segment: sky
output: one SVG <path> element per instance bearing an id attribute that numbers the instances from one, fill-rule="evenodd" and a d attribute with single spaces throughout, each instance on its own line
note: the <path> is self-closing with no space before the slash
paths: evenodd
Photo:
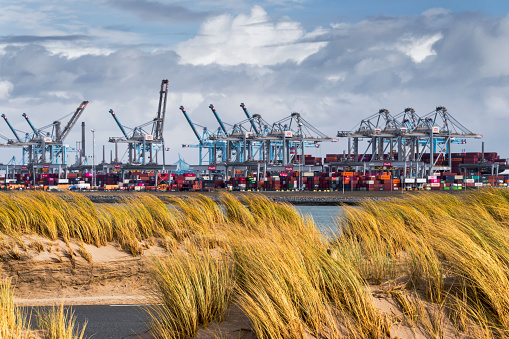
<path id="1" fill-rule="evenodd" d="M 113 109 L 124 126 L 134 127 L 150 121 L 156 116 L 161 80 L 169 79 L 169 88 L 164 136 L 168 148 L 167 163 L 174 163 L 180 156 L 190 163 L 198 163 L 198 150 L 181 148 L 181 144 L 196 144 L 197 140 L 178 107 L 184 106 L 201 133 L 203 126 L 214 131 L 218 126 L 208 106 L 212 103 L 225 123 L 234 124 L 245 119 L 239 103 L 244 103 L 251 114 L 260 114 L 269 124 L 298 112 L 315 127 L 332 138 L 337 132 L 351 130 L 362 120 L 385 108 L 395 115 L 412 106 L 420 117 L 432 111 L 438 106 L 445 106 L 453 117 L 471 131 L 484 136 L 485 149 L 507 158 L 507 128 L 509 121 L 509 62 L 509 1 L 440 1 L 364 0 L 354 1 L 268 0 L 262 1 L 240 0 L 93 0 L 89 1 L 61 0 L 0 0 L 0 110 L 20 132 L 30 129 L 20 114 L 27 113 L 36 127 L 46 126 L 58 119 L 65 123 L 83 100 L 90 102 L 65 142 L 74 147 L 81 138 L 80 121 L 85 121 L 87 128 L 87 156 L 92 148 L 91 128 L 95 130 L 96 159 L 101 160 L 104 144 L 107 162 L 113 147 L 108 138 L 122 135 L 108 111 Z M 322 157 L 329 153 L 343 153 L 347 146 L 346 138 L 336 143 L 325 143 L 307 153 Z M 21 150 L 0 147 L 0 161 L 21 160 Z M 470 139 L 466 144 L 453 146 L 453 152 L 481 150 L 481 140 Z M 1 123 L 0 134 L 12 139 L 8 125 Z"/>

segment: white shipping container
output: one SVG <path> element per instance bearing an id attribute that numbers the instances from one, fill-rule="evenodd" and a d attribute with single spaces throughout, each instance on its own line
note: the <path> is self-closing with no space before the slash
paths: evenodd
<path id="1" fill-rule="evenodd" d="M 69 180 L 67 179 L 58 179 L 58 183 L 61 184 L 68 184 L 69 182 Z"/>
<path id="2" fill-rule="evenodd" d="M 405 178 L 404 181 L 404 183 L 415 183 L 415 178 Z"/>
<path id="3" fill-rule="evenodd" d="M 475 187 L 480 187 L 484 186 L 483 183 L 475 182 Z"/>
<path id="4" fill-rule="evenodd" d="M 440 187 L 440 183 L 431 183 L 430 186 L 433 187 Z"/>
<path id="5" fill-rule="evenodd" d="M 418 183 L 426 183 L 426 179 L 424 178 L 417 178 L 416 181 Z"/>
<path id="6" fill-rule="evenodd" d="M 306 177 L 312 177 L 314 176 L 314 172 L 303 172 L 303 173 L 302 175 Z"/>
<path id="7" fill-rule="evenodd" d="M 196 179 L 196 177 L 184 177 L 185 180 L 190 181 L 195 181 Z"/>
<path id="8" fill-rule="evenodd" d="M 124 179 L 123 183 L 126 184 L 130 183 L 130 179 Z"/>
<path id="9" fill-rule="evenodd" d="M 464 182 L 467 183 L 472 184 L 470 183 L 475 183 L 475 179 L 464 179 Z"/>
<path id="10" fill-rule="evenodd" d="M 457 175 L 453 178 L 456 180 L 461 180 L 465 178 L 461 175 Z"/>
<path id="11" fill-rule="evenodd" d="M 74 186 L 78 189 L 86 189 L 90 188 L 90 184 L 88 183 L 80 183 L 78 184 L 77 184 Z"/>
<path id="12" fill-rule="evenodd" d="M 365 182 L 368 184 L 374 184 L 374 180 L 369 180 Z"/>
<path id="13" fill-rule="evenodd" d="M 428 176 L 428 180 L 436 180 L 437 178 L 437 176 L 433 175 L 432 176 Z"/>

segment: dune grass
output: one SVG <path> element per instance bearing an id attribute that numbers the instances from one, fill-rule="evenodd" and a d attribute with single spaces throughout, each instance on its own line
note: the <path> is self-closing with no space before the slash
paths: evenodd
<path id="1" fill-rule="evenodd" d="M 490 189 L 466 194 L 460 197 L 446 194 L 419 194 L 381 204 L 372 202 L 363 203 L 359 208 L 345 207 L 345 213 L 336 221 L 343 232 L 335 241 L 336 248 L 346 252 L 352 250 L 359 254 L 354 259 L 361 267 L 369 264 L 369 268 L 362 271 L 365 278 L 377 277 L 379 281 L 397 278 L 393 271 L 380 261 L 371 260 L 377 257 L 385 257 L 384 262 L 393 262 L 405 268 L 408 289 L 420 291 L 429 301 L 442 305 L 449 315 L 456 328 L 466 331 L 470 320 L 475 322 L 477 331 L 481 328 L 490 329 L 484 332 L 488 338 L 495 333 L 509 334 L 509 264 L 509 204 L 507 191 L 498 189 Z"/>
<path id="2" fill-rule="evenodd" d="M 30 330 L 30 321 L 28 316 L 24 313 L 22 308 L 18 307 L 14 304 L 14 297 L 10 279 L 2 279 L 0 282 L 0 338 L 31 338 L 33 335 Z"/>
<path id="3" fill-rule="evenodd" d="M 217 202 L 199 194 L 184 199 L 169 197 L 170 206 L 150 194 L 135 195 L 118 204 L 94 204 L 79 194 L 54 195 L 42 192 L 0 193 L 0 233 L 18 242 L 13 244 L 4 239 L 0 242 L 14 258 L 24 250 L 21 235 L 34 233 L 52 240 L 60 238 L 67 242 L 75 238 L 84 250 L 84 243 L 102 246 L 114 240 L 133 255 L 141 254 L 145 245 L 156 239 L 168 250 L 168 256 L 154 261 L 156 307 L 150 308 L 153 332 L 164 338 L 185 338 L 194 336 L 199 327 L 228 318 L 228 307 L 235 304 L 247 315 L 257 338 L 304 338 L 310 335 L 317 338 L 384 338 L 389 336 L 393 320 L 374 306 L 369 286 L 395 283 L 403 287 L 389 294 L 400 307 L 407 322 L 418 327 L 429 337 L 444 337 L 445 324 L 451 323 L 460 337 L 496 338 L 509 335 L 509 207 L 509 192 L 499 189 L 489 189 L 458 195 L 422 193 L 382 202 L 366 201 L 355 207 L 343 207 L 343 213 L 336 220 L 338 230 L 333 237 L 323 237 L 310 217 L 300 215 L 291 205 L 272 202 L 262 195 L 235 196 L 223 193 Z"/>
<path id="4" fill-rule="evenodd" d="M 83 339 L 86 326 L 86 321 L 82 326 L 81 330 L 79 330 L 73 310 L 60 305 L 59 307 L 43 308 L 37 310 L 37 323 L 39 328 L 44 334 L 44 339 Z"/>

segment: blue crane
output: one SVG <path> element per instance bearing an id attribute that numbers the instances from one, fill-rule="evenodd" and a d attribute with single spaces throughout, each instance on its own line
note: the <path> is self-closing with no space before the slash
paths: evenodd
<path id="1" fill-rule="evenodd" d="M 20 142 L 22 141 L 17 133 L 13 127 L 8 120 L 5 114 L 2 114 L 1 116 L 5 121 L 9 127 L 16 138 L 18 142 Z"/>
<path id="2" fill-rule="evenodd" d="M 245 114 L 250 122 L 253 129 L 257 136 L 258 134 L 259 136 L 259 132 L 257 128 L 255 123 L 254 122 L 243 102 L 242 104 L 241 102 L 240 106 L 243 110 Z"/>
<path id="3" fill-rule="evenodd" d="M 115 114 L 113 110 L 111 109 L 110 108 L 109 112 L 112 116 L 119 127 L 123 134 L 126 139 L 129 139 L 129 137 L 126 132 L 123 126 L 118 119 Z"/>
<path id="4" fill-rule="evenodd" d="M 198 133 L 194 125 L 190 119 L 184 107 L 182 106 L 179 107 L 179 108 L 183 113 L 185 117 L 192 129 L 200 144 L 201 145 L 203 146 L 204 144 L 203 140 Z"/>
<path id="5" fill-rule="evenodd" d="M 36 137 L 37 136 L 41 136 L 40 131 L 35 128 L 29 119 L 26 113 L 23 113 L 22 115 L 26 120 L 33 131 Z"/>
<path id="6" fill-rule="evenodd" d="M 209 107 L 212 111 L 219 124 L 221 129 L 225 135 L 226 136 L 228 136 L 228 133 L 222 121 L 218 115 L 213 105 L 211 104 L 210 103 Z"/>

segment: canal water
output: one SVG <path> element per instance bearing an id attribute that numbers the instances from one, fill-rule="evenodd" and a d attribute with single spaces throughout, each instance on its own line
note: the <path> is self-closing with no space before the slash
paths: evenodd
<path id="1" fill-rule="evenodd" d="M 337 232 L 337 226 L 333 220 L 338 217 L 342 214 L 343 207 L 339 206 L 303 206 L 299 205 L 294 207 L 302 214 L 305 215 L 310 215 L 313 219 L 317 225 L 318 229 L 324 234 L 329 234 Z"/>

